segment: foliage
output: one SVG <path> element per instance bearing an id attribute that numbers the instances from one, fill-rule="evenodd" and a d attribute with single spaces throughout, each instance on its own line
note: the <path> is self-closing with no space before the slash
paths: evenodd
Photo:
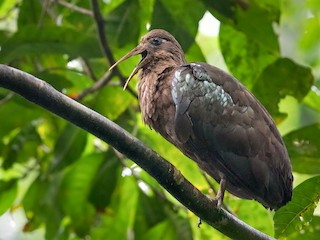
<path id="1" fill-rule="evenodd" d="M 249 1 L 223 0 L 212 1 L 128 0 L 99 1 L 99 8 L 103 17 L 108 44 L 106 49 L 101 49 L 101 40 L 97 33 L 97 23 L 88 1 L 3 0 L 0 4 L 0 61 L 39 77 L 72 98 L 83 96 L 80 101 L 119 124 L 170 161 L 196 186 L 207 194 L 211 194 L 208 184 L 195 164 L 154 132 L 142 124 L 132 82 L 130 91 L 122 92 L 123 76 L 128 76 L 139 58 L 132 58 L 119 66 L 120 74 L 108 75 L 107 70 L 112 60 L 104 55 L 107 50 L 117 59 L 133 48 L 143 34 L 147 32 L 146 26 L 165 29 L 171 32 L 181 44 L 189 61 L 204 61 L 206 56 L 208 63 L 217 63 L 205 49 L 207 43 L 211 49 L 216 37 L 203 41 L 197 24 L 207 10 L 220 21 L 219 44 L 213 51 L 221 51 L 226 65 L 230 72 L 249 88 L 268 109 L 282 130 L 287 133 L 284 137 L 292 162 L 295 179 L 310 178 L 294 189 L 293 201 L 273 215 L 256 202 L 241 200 L 227 194 L 225 202 L 239 218 L 267 234 L 290 239 L 315 239 L 319 234 L 320 218 L 315 210 L 319 197 L 319 177 L 312 177 L 320 172 L 320 146 L 318 141 L 320 112 L 320 61 L 319 42 L 320 8 L 316 1 L 310 0 Z M 37 229 L 45 229 L 43 239 L 81 239 L 89 236 L 93 239 L 159 239 L 226 239 L 222 234 L 204 224 L 198 230 L 196 218 L 167 193 L 148 175 L 128 159 L 94 137 L 59 118 L 5 90 L 0 88 L 0 215 L 9 210 L 13 213 L 22 208 L 26 217 L 23 229 L 25 235 L 35 233 Z M 92 89 L 89 94 L 86 90 L 104 80 L 106 86 Z M 294 114 L 288 107 L 292 106 L 288 96 L 296 98 Z M 288 121 L 294 117 L 297 121 Z"/>

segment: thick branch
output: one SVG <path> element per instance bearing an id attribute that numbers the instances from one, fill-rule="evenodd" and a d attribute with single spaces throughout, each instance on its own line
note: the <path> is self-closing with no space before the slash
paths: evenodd
<path id="1" fill-rule="evenodd" d="M 153 177 L 170 193 L 179 201 L 203 220 L 224 234 L 233 239 L 269 239 L 273 239 L 246 224 L 224 210 L 218 210 L 210 199 L 204 195 L 187 180 L 173 165 L 146 146 L 140 141 L 131 135 L 126 131 L 108 119 L 64 95 L 45 82 L 19 70 L 0 64 L 0 86 L 12 90 L 28 100 L 37 104 L 63 118 L 96 136 L 111 145 L 136 163 Z"/>

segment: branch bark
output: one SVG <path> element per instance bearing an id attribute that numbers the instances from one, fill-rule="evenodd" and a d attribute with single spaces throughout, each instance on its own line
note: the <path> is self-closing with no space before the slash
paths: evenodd
<path id="1" fill-rule="evenodd" d="M 269 240 L 273 238 L 251 227 L 224 210 L 215 208 L 213 202 L 196 188 L 170 163 L 119 126 L 96 112 L 73 100 L 54 89 L 51 85 L 29 74 L 5 65 L 0 64 L 0 86 L 15 92 L 30 101 L 46 109 L 85 130 L 101 139 L 131 159 L 158 181 L 167 191 L 186 207 L 207 223 L 232 239 L 247 240 Z"/>

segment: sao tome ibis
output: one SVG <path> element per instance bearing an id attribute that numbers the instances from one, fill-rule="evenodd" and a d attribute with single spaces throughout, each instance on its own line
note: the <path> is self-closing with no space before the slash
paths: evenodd
<path id="1" fill-rule="evenodd" d="M 141 60 L 136 66 L 129 77 L 124 87 L 126 87 L 132 77 L 139 72 L 138 95 L 143 121 L 183 152 L 187 156 L 198 164 L 200 168 L 217 181 L 220 185 L 216 199 L 217 207 L 221 206 L 225 190 L 240 198 L 247 199 L 254 199 L 267 208 L 276 210 L 291 200 L 293 176 L 289 157 L 284 143 L 272 118 L 262 104 L 234 77 L 216 67 L 200 62 L 188 63 L 185 58 L 183 50 L 177 40 L 165 30 L 155 29 L 143 36 L 138 46 L 115 63 L 110 69 L 134 55 L 141 54 Z"/>

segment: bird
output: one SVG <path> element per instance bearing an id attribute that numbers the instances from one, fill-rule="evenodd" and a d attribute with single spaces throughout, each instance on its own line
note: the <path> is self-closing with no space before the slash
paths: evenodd
<path id="1" fill-rule="evenodd" d="M 124 86 L 124 90 L 133 77 L 138 73 L 138 97 L 143 121 L 180 150 L 184 154 L 192 160 L 196 162 L 199 167 L 220 184 L 214 200 L 218 209 L 222 206 L 225 190 L 242 199 L 254 199 L 270 210 L 276 210 L 285 205 L 291 200 L 293 179 L 292 168 L 286 147 L 274 121 L 266 109 L 252 93 L 232 75 L 216 67 L 203 62 L 187 62 L 182 47 L 170 33 L 162 29 L 153 29 L 142 37 L 139 44 L 110 67 L 110 71 L 121 62 L 135 55 L 141 55 L 141 60 L 134 68 Z"/>

